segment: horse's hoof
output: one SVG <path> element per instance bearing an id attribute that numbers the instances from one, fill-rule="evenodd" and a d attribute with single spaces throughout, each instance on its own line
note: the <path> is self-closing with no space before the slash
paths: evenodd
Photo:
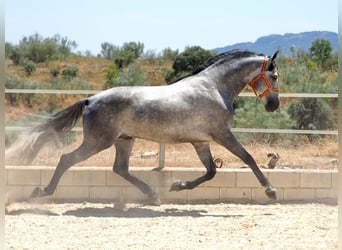
<path id="1" fill-rule="evenodd" d="M 155 167 L 157 168 L 153 168 L 152 171 L 162 171 L 163 169 L 163 167 Z"/>
<path id="2" fill-rule="evenodd" d="M 266 194 L 270 199 L 275 200 L 277 199 L 276 193 L 276 189 L 271 186 L 268 186 L 265 191 Z"/>
<path id="3" fill-rule="evenodd" d="M 123 201 L 117 201 L 119 202 L 115 202 L 114 205 L 114 210 L 124 212 L 122 211 L 126 211 L 126 203 Z"/>
<path id="4" fill-rule="evenodd" d="M 148 201 L 147 199 L 147 204 L 153 206 L 160 206 L 161 204 L 161 202 L 158 196 L 156 195 L 149 197 Z"/>
<path id="5" fill-rule="evenodd" d="M 169 190 L 170 192 L 173 191 L 180 191 L 184 189 L 185 187 L 185 183 L 181 182 L 182 181 L 178 181 L 174 183 L 173 183 Z"/>
<path id="6" fill-rule="evenodd" d="M 33 191 L 31 195 L 31 198 L 35 198 L 42 197 L 50 195 L 47 193 L 39 187 L 36 187 Z"/>

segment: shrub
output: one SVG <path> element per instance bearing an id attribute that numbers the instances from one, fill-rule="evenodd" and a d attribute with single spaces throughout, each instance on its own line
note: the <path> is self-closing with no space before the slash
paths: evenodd
<path id="1" fill-rule="evenodd" d="M 236 109 L 234 111 L 234 127 L 245 128 L 257 128 L 272 129 L 270 128 L 278 129 L 285 128 L 289 129 L 295 124 L 289 116 L 286 108 L 281 109 L 279 112 L 265 112 L 264 103 L 258 99 L 245 98 L 241 101 L 239 97 L 238 100 L 235 104 Z M 286 137 L 282 134 L 266 133 L 245 133 L 238 138 L 250 141 L 263 141 L 269 143 L 273 143 Z"/>
<path id="2" fill-rule="evenodd" d="M 8 89 L 13 89 L 22 88 L 22 82 L 20 79 L 20 78 L 13 76 L 8 76 L 5 83 L 5 87 Z M 6 102 L 7 100 L 11 105 L 16 106 L 18 106 L 20 102 L 20 95 L 16 93 L 9 93 L 5 95 Z"/>
<path id="3" fill-rule="evenodd" d="M 174 50 L 174 52 L 171 48 L 167 47 L 169 48 L 165 48 L 162 52 L 162 58 L 165 60 L 169 60 L 174 61 L 179 53 L 179 51 L 178 50 Z"/>
<path id="4" fill-rule="evenodd" d="M 60 73 L 60 68 L 58 67 L 56 68 L 52 68 L 50 71 L 50 72 L 53 77 L 57 77 Z"/>
<path id="5" fill-rule="evenodd" d="M 41 104 L 42 100 L 41 96 L 36 94 L 28 93 L 21 94 L 13 93 L 10 93 L 6 94 L 6 99 L 11 105 L 16 106 L 17 106 L 22 102 L 26 105 L 30 106 L 31 107 L 36 104 Z M 22 81 L 20 78 L 16 77 L 7 77 L 5 85 L 6 88 L 11 89 L 35 89 L 39 88 L 39 84 L 35 82 L 29 81 Z"/>
<path id="6" fill-rule="evenodd" d="M 328 104 L 323 101 L 319 99 L 313 98 L 304 98 L 300 100 L 292 103 L 290 103 L 288 111 L 291 118 L 296 121 L 294 128 L 304 130 L 324 130 L 333 128 L 334 124 L 334 120 L 332 111 Z M 315 135 L 311 134 L 307 136 L 311 142 L 312 141 L 318 138 L 323 136 L 321 135 Z"/>
<path id="7" fill-rule="evenodd" d="M 26 93 L 22 95 L 23 100 L 24 104 L 30 107 L 34 107 L 32 106 L 36 104 L 41 104 L 42 96 L 38 94 L 28 93 Z M 27 89 L 35 89 L 39 88 L 39 84 L 35 82 L 29 81 L 25 81 L 22 86 L 22 88 Z"/>
<path id="8" fill-rule="evenodd" d="M 14 47 L 11 43 L 7 42 L 5 42 L 5 57 L 8 58 L 10 58 L 8 57 L 12 54 Z"/>
<path id="9" fill-rule="evenodd" d="M 69 78 L 76 77 L 79 69 L 77 69 L 79 68 L 74 66 L 70 66 L 65 68 L 62 70 L 62 76 L 65 78 Z"/>
<path id="10" fill-rule="evenodd" d="M 148 79 L 146 75 L 143 70 L 137 67 L 130 65 L 123 71 L 119 72 L 118 77 L 106 82 L 106 88 L 107 88 L 118 86 L 140 86 L 147 85 L 148 81 Z"/>
<path id="11" fill-rule="evenodd" d="M 21 64 L 22 64 L 23 67 L 27 76 L 29 76 L 34 72 L 36 71 L 36 65 L 32 60 L 24 59 Z"/>
<path id="12" fill-rule="evenodd" d="M 14 47 L 11 51 L 9 55 L 9 57 L 13 62 L 15 65 L 19 65 L 22 60 L 23 60 L 24 56 L 24 55 L 23 51 L 18 48 L 19 47 Z"/>
<path id="13" fill-rule="evenodd" d="M 73 41 L 68 40 L 66 37 L 61 37 L 58 35 L 51 37 L 44 38 L 37 33 L 36 33 L 28 37 L 24 37 L 19 43 L 20 44 L 11 47 L 7 45 L 7 50 L 9 58 L 13 60 L 14 64 L 18 65 L 24 58 L 28 59 L 36 63 L 45 62 L 51 60 L 60 59 L 64 58 L 70 54 L 73 49 L 77 47 L 77 44 Z"/>
<path id="14" fill-rule="evenodd" d="M 90 85 L 89 84 L 85 79 L 79 77 L 75 77 L 71 79 L 67 78 L 53 78 L 51 81 L 51 87 L 52 89 L 71 90 L 76 90 L 83 89 L 87 90 L 90 89 Z"/>
<path id="15" fill-rule="evenodd" d="M 113 57 L 114 63 L 119 67 L 117 68 L 122 69 L 123 67 L 127 67 L 130 64 L 134 62 L 135 56 L 133 52 L 128 50 L 122 50 L 122 49 L 116 52 L 115 53 Z"/>
<path id="16" fill-rule="evenodd" d="M 110 64 L 108 69 L 107 72 L 106 79 L 107 81 L 111 81 L 118 77 L 118 73 L 119 73 L 118 67 L 117 65 L 113 63 L 114 64 Z"/>
<path id="17" fill-rule="evenodd" d="M 101 54 L 104 58 L 109 59 L 113 59 L 115 52 L 119 50 L 119 47 L 116 46 L 110 43 L 106 42 L 102 43 L 101 44 Z"/>

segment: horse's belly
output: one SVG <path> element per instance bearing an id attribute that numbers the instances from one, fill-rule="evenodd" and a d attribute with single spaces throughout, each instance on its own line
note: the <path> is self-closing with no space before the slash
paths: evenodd
<path id="1" fill-rule="evenodd" d="M 208 133 L 194 129 L 188 129 L 180 127 L 171 126 L 162 128 L 158 127 L 151 126 L 145 129 L 141 127 L 138 129 L 127 134 L 133 137 L 140 138 L 157 142 L 172 143 L 196 142 L 212 141 L 212 137 Z"/>

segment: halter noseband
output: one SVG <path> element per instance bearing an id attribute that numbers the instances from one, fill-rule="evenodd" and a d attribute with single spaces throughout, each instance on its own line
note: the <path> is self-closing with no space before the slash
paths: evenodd
<path id="1" fill-rule="evenodd" d="M 255 95 L 261 98 L 265 96 L 271 92 L 269 91 L 272 91 L 279 92 L 279 88 L 274 88 L 270 83 L 265 74 L 266 71 L 265 71 L 268 60 L 269 59 L 265 56 L 262 68 L 260 73 L 252 79 L 252 80 L 249 84 L 253 91 Z M 265 91 L 260 94 L 259 95 L 254 87 L 254 86 L 259 79 L 263 79 L 267 87 L 267 88 Z"/>

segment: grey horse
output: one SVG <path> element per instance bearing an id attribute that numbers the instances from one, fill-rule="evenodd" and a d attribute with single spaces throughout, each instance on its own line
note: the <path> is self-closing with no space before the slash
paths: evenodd
<path id="1" fill-rule="evenodd" d="M 29 161 L 33 160 L 43 145 L 71 130 L 83 113 L 83 142 L 77 149 L 70 153 L 61 156 L 50 183 L 43 189 L 37 187 L 32 194 L 34 198 L 53 194 L 62 175 L 73 165 L 84 160 L 115 144 L 116 152 L 113 171 L 121 176 L 142 191 L 155 205 L 160 203 L 158 196 L 150 186 L 129 173 L 129 160 L 135 138 L 139 138 L 164 143 L 192 143 L 200 159 L 207 171 L 203 176 L 191 181 L 178 181 L 172 184 L 170 191 L 180 191 L 186 189 L 192 189 L 200 184 L 213 178 L 216 173 L 216 167 L 210 149 L 210 142 L 214 141 L 225 148 L 238 157 L 251 168 L 261 185 L 265 187 L 265 194 L 272 199 L 276 199 L 276 191 L 261 171 L 252 157 L 237 140 L 231 131 L 231 124 L 233 116 L 233 102 L 241 91 L 249 84 L 255 94 L 264 100 L 266 111 L 271 112 L 277 110 L 280 104 L 276 60 L 277 52 L 271 57 L 244 50 L 233 50 L 214 57 L 198 67 L 192 72 L 169 85 L 162 86 L 118 87 L 105 90 L 88 98 L 80 100 L 31 128 L 19 138 L 14 147 L 9 148 L 8 155 L 12 153 Z"/>

